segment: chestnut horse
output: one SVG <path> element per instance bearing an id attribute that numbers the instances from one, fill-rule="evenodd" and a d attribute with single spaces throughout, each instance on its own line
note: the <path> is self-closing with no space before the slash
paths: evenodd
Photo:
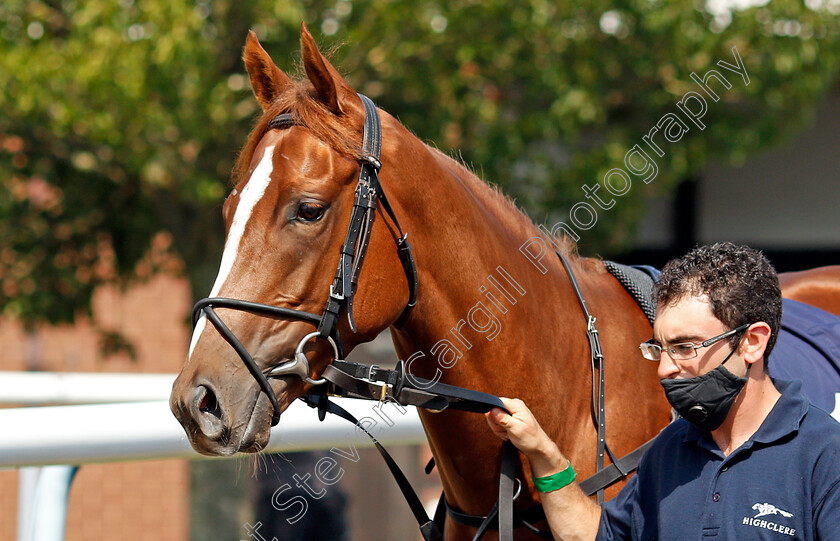
<path id="1" fill-rule="evenodd" d="M 840 266 L 828 266 L 802 271 L 779 274 L 780 283 L 784 297 L 814 306 L 832 314 L 840 315 Z"/>
<path id="2" fill-rule="evenodd" d="M 381 111 L 381 184 L 413 246 L 419 285 L 417 303 L 397 325 L 409 299 L 409 285 L 395 245 L 394 225 L 380 208 L 354 298 L 355 333 L 343 311 L 338 329 L 348 351 L 389 327 L 396 350 L 413 375 L 496 395 L 522 397 L 584 478 L 595 471 L 596 435 L 590 414 L 591 374 L 587 324 L 567 274 L 548 240 L 510 200 L 475 176 L 464 165 L 420 141 L 388 113 Z M 304 24 L 300 35 L 305 80 L 292 80 L 277 67 L 251 32 L 245 45 L 244 60 L 263 115 L 242 150 L 235 173 L 236 184 L 223 207 L 227 237 L 219 273 L 210 296 L 241 299 L 320 314 L 327 300 L 354 199 L 365 113 L 360 97 L 321 54 Z M 657 434 L 670 420 L 670 409 L 661 392 L 655 364 L 642 361 L 636 345 L 651 337 L 651 326 L 640 308 L 598 260 L 568 255 L 591 313 L 596 316 L 605 355 L 607 442 L 621 457 Z M 228 342 L 202 316 L 194 330 L 188 358 L 172 389 L 171 406 L 197 452 L 214 455 L 260 451 L 267 444 L 273 412 L 272 404 Z M 472 515 L 485 515 L 496 501 L 501 446 L 479 414 L 419 411 L 447 498 L 453 508 Z M 264 372 L 294 358 L 297 344 L 314 329 L 311 322 L 259 316 L 221 307 L 217 312 Z M 313 386 L 297 376 L 289 375 L 269 380 L 281 410 Z M 310 378 L 317 378 L 335 356 L 323 339 L 307 343 Z M 446 539 L 468 539 L 475 531 L 446 520 Z M 522 509 L 539 500 L 532 487 L 515 504 Z M 280 114 L 291 114 L 300 121 L 278 127 L 269 124 Z M 520 459 L 517 476 L 526 482 L 530 477 L 528 462 Z"/>

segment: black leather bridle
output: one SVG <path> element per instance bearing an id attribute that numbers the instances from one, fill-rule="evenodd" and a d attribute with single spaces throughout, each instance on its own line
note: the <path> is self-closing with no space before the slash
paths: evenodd
<path id="1" fill-rule="evenodd" d="M 543 537 L 551 537 L 550 532 L 538 529 L 531 524 L 545 518 L 539 505 L 514 514 L 513 502 L 521 492 L 521 482 L 515 477 L 518 452 L 508 440 L 502 444 L 498 502 L 486 516 L 467 515 L 450 507 L 442 493 L 434 519 L 430 519 L 416 493 L 392 457 L 354 416 L 327 398 L 327 394 L 382 401 L 390 399 L 402 405 L 412 405 L 436 411 L 448 409 L 484 413 L 495 407 L 508 411 L 499 398 L 493 395 L 427 380 L 407 374 L 402 360 L 394 370 L 345 361 L 343 343 L 338 327 L 339 314 L 346 308 L 351 331 L 356 331 L 353 313 L 353 301 L 368 245 L 377 207 L 380 203 L 399 233 L 394 239 L 409 288 L 408 302 L 394 324 L 400 328 L 417 301 L 418 275 L 411 248 L 379 181 L 381 142 L 381 129 L 378 111 L 370 99 L 359 93 L 365 109 L 362 155 L 359 161 L 361 167 L 349 224 L 341 250 L 337 270 L 322 314 L 230 298 L 215 297 L 198 300 L 192 311 L 193 326 L 204 315 L 238 354 L 273 406 L 272 427 L 280 421 L 280 406 L 268 379 L 293 375 L 321 390 L 300 397 L 309 405 L 317 409 L 321 421 L 327 412 L 338 415 L 354 423 L 371 437 L 402 491 L 426 541 L 441 541 L 444 518 L 447 514 L 457 523 L 477 528 L 474 540 L 479 540 L 488 529 L 499 530 L 499 541 L 512 541 L 513 529 L 523 527 Z M 574 274 L 566 258 L 557 251 L 572 284 L 586 318 L 593 373 L 592 414 L 598 434 L 597 473 L 579 484 L 587 494 L 597 493 L 601 502 L 604 488 L 624 478 L 635 469 L 639 459 L 652 442 L 647 443 L 621 459 L 617 459 L 606 444 L 605 435 L 603 356 L 594 318 L 589 312 Z M 317 326 L 317 330 L 302 337 L 296 349 L 294 359 L 262 371 L 244 346 L 215 312 L 214 308 L 234 309 L 265 317 L 303 321 Z M 302 349 L 311 339 L 325 339 L 331 346 L 334 358 L 317 380 L 311 378 L 309 363 Z M 265 131 L 303 124 L 295 115 L 282 113 L 269 122 Z M 604 451 L 613 463 L 604 468 Z"/>
<path id="2" fill-rule="evenodd" d="M 356 331 L 353 309 L 353 302 L 360 274 L 369 243 L 378 203 L 380 203 L 399 233 L 395 240 L 399 257 L 407 279 L 409 291 L 407 305 L 394 324 L 400 327 L 416 303 L 418 280 L 416 266 L 410 245 L 379 181 L 378 172 L 381 167 L 381 127 L 377 109 L 369 97 L 359 94 L 365 110 L 365 118 L 360 172 L 349 224 L 341 250 L 337 268 L 323 312 L 320 316 L 309 312 L 236 299 L 217 297 L 200 299 L 193 308 L 192 319 L 194 327 L 202 315 L 207 318 L 239 355 L 273 406 L 272 427 L 279 423 L 280 407 L 268 378 L 295 374 L 311 385 L 325 384 L 325 379 L 311 380 L 308 360 L 303 351 L 305 344 L 313 338 L 322 338 L 330 343 L 335 359 L 343 359 L 345 351 L 338 327 L 338 317 L 346 306 L 351 331 Z M 317 331 L 304 336 L 297 346 L 294 359 L 263 372 L 243 345 L 215 312 L 213 308 L 225 308 L 249 312 L 260 316 L 298 320 L 317 325 Z M 279 129 L 301 124 L 300 119 L 288 112 L 277 116 L 267 124 L 266 130 Z"/>

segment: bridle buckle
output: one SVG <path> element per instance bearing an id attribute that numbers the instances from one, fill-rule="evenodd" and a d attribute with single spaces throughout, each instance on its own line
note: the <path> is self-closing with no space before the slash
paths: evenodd
<path id="1" fill-rule="evenodd" d="M 368 367 L 368 372 L 366 376 L 361 378 L 365 380 L 369 383 L 378 386 L 380 391 L 379 396 L 379 401 L 384 402 L 387 397 L 388 388 L 390 385 L 386 382 L 375 380 L 373 378 L 373 372 L 381 367 L 375 364 L 373 364 Z"/>
<path id="2" fill-rule="evenodd" d="M 329 287 L 329 296 L 333 299 L 337 301 L 342 301 L 346 298 L 345 297 L 343 293 L 336 293 L 335 290 L 335 283 L 331 283 Z M 335 356 L 338 357 L 338 355 Z"/>
<path id="3" fill-rule="evenodd" d="M 389 385 L 387 383 L 381 382 L 371 382 L 378 386 L 379 384 L 380 392 L 379 401 L 381 402 L 385 402 L 387 398 L 387 393 Z"/>
<path id="4" fill-rule="evenodd" d="M 360 161 L 372 167 L 375 171 L 379 171 L 382 165 L 379 159 L 372 155 L 368 154 L 361 157 Z"/>

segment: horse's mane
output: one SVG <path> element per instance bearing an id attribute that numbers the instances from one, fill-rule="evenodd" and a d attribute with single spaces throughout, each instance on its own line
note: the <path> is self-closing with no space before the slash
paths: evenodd
<path id="1" fill-rule="evenodd" d="M 257 145 L 265 133 L 270 122 L 279 114 L 290 113 L 298 117 L 303 125 L 325 143 L 351 159 L 357 160 L 361 158 L 362 152 L 360 145 L 354 141 L 359 137 L 355 129 L 344 117 L 338 116 L 324 107 L 318 99 L 310 82 L 306 78 L 292 82 L 284 92 L 275 99 L 258 120 L 237 158 L 230 180 L 236 185 L 247 171 Z M 520 226 L 532 231 L 535 236 L 542 234 L 528 215 L 507 195 L 503 193 L 499 187 L 482 179 L 460 160 L 454 158 L 429 145 L 424 145 L 451 169 L 455 169 L 462 178 L 467 179 L 477 194 L 481 194 L 487 204 L 495 206 L 501 211 L 499 215 L 509 216 Z M 584 261 L 578 256 L 577 245 L 574 240 L 564 234 L 555 237 L 555 241 L 573 260 Z"/>
<path id="2" fill-rule="evenodd" d="M 444 153 L 436 148 L 426 145 L 437 157 L 445 161 L 449 167 L 457 169 L 460 177 L 469 180 L 469 183 L 478 194 L 483 195 L 487 203 L 497 206 L 501 210 L 500 215 L 509 216 L 522 227 L 533 232 L 533 236 L 539 236 L 543 234 L 524 210 L 508 195 L 503 192 L 499 186 L 483 179 L 479 176 L 461 159 L 457 159 Z M 579 256 L 576 242 L 564 233 L 554 237 L 554 241 L 559 245 L 564 254 L 577 261 L 591 261 Z M 599 259 L 591 259 L 593 263 Z"/>

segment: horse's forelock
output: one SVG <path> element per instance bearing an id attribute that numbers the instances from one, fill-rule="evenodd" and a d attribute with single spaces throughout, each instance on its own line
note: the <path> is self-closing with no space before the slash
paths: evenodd
<path id="1" fill-rule="evenodd" d="M 289 113 L 295 115 L 305 127 L 319 139 L 341 154 L 356 160 L 361 158 L 361 135 L 347 116 L 337 116 L 326 108 L 318 99 L 310 82 L 304 79 L 295 82 L 280 95 L 260 117 L 239 154 L 231 176 L 231 181 L 235 186 L 247 171 L 257 146 L 267 130 L 269 124 L 278 114 Z"/>

